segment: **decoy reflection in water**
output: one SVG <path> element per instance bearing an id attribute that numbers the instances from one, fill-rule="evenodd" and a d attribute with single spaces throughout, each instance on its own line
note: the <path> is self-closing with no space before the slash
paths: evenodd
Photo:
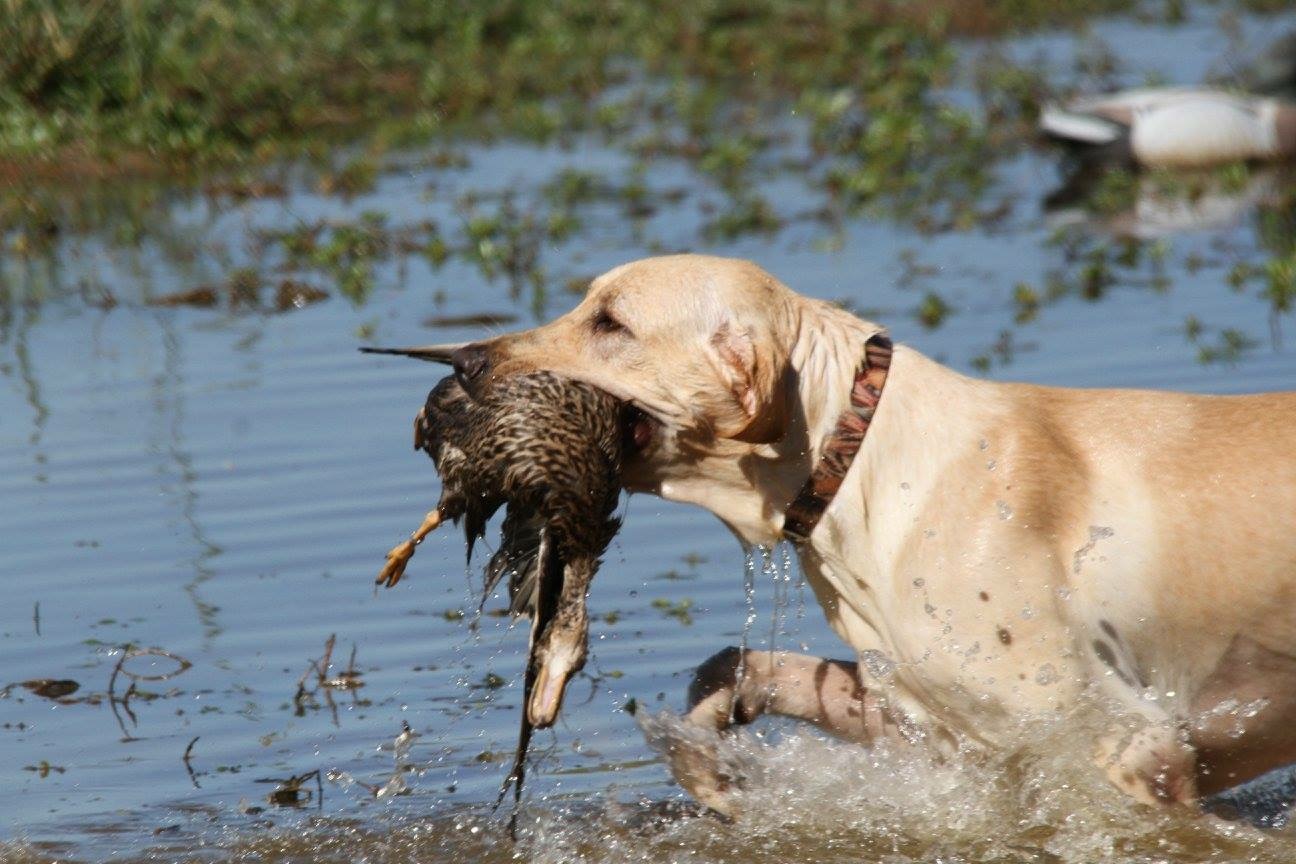
<path id="1" fill-rule="evenodd" d="M 633 409 L 598 388 L 545 373 L 498 378 L 474 400 L 452 375 L 445 377 L 432 390 L 415 420 L 414 445 L 430 455 L 444 484 L 440 500 L 408 540 L 392 549 L 376 581 L 390 587 L 398 582 L 421 539 L 446 520 L 463 523 L 469 554 L 492 516 L 505 505 L 501 544 L 486 566 L 483 603 L 506 574 L 512 614 L 529 616 L 532 622 L 524 687 L 524 707 L 515 763 L 500 792 L 501 801 L 511 784 L 516 802 L 520 794 L 532 728 L 547 728 L 556 720 L 567 683 L 585 664 L 588 639 L 587 593 L 603 553 L 621 524 L 613 515 L 618 502 L 625 437 L 633 428 Z"/>

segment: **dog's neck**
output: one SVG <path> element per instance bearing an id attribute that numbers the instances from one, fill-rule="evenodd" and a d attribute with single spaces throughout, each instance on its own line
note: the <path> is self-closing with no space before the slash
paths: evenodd
<path id="1" fill-rule="evenodd" d="M 897 571 L 895 562 L 914 531 L 915 515 L 942 494 L 941 477 L 947 477 L 950 463 L 973 456 L 993 438 L 998 416 L 1003 410 L 1003 385 L 968 378 L 905 346 L 896 346 L 883 397 L 847 480 L 808 545 L 814 554 L 838 570 L 849 570 L 853 579 L 872 584 Z M 994 456 L 985 455 L 986 476 L 993 476 Z"/>
<path id="2" fill-rule="evenodd" d="M 821 457 L 824 445 L 830 438 L 842 413 L 850 409 L 850 395 L 869 340 L 884 331 L 880 325 L 864 320 L 827 303 L 807 300 L 802 306 L 797 322 L 797 331 L 789 361 L 796 379 L 793 397 L 797 403 L 792 413 L 794 424 L 797 415 L 801 414 L 805 439 L 806 475 Z M 790 435 L 799 431 L 791 428 Z"/>
<path id="3" fill-rule="evenodd" d="M 786 379 L 780 393 L 785 403 L 774 408 L 783 414 L 784 435 L 771 444 L 751 444 L 733 440 L 713 439 L 679 465 L 679 471 L 668 470 L 654 491 L 668 499 L 697 504 L 715 513 L 744 544 L 773 546 L 782 538 L 784 511 L 809 476 L 842 412 L 848 409 L 855 376 L 869 339 L 884 329 L 822 301 L 798 298 L 779 323 L 789 346 Z"/>

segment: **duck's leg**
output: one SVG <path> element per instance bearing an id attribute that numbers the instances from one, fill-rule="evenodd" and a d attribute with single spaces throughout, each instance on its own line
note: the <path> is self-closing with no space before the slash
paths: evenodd
<path id="1" fill-rule="evenodd" d="M 389 588 L 393 587 L 401 578 L 409 561 L 412 557 L 418 544 L 430 533 L 440 525 L 444 517 L 439 507 L 427 514 L 421 524 L 411 535 L 409 539 L 399 544 L 387 553 L 386 562 L 376 580 L 376 584 L 382 584 Z"/>

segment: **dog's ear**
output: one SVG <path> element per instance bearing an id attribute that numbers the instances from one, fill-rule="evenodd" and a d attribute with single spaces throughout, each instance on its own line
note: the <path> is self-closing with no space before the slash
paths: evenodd
<path id="1" fill-rule="evenodd" d="M 717 436 L 753 443 L 767 443 L 781 436 L 781 427 L 773 393 L 775 373 L 761 357 L 751 331 L 726 318 L 710 336 L 711 359 L 732 400 L 731 404 L 712 419 Z"/>

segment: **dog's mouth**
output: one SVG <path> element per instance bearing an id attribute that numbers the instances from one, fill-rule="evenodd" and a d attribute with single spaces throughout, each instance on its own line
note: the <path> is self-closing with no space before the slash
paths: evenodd
<path id="1" fill-rule="evenodd" d="M 621 423 L 622 441 L 625 453 L 631 457 L 637 457 L 649 450 L 656 438 L 661 425 L 657 420 L 636 405 L 628 403 L 623 411 Z"/>

